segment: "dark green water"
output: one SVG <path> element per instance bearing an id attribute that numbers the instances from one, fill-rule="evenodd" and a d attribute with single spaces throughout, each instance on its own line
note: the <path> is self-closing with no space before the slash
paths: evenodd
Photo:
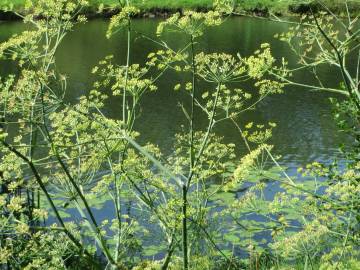
<path id="1" fill-rule="evenodd" d="M 341 139 L 331 117 L 331 108 L 328 99 L 331 95 L 324 93 L 315 93 L 297 88 L 288 88 L 285 94 L 271 97 L 260 104 L 256 111 L 243 115 L 241 119 L 243 123 L 253 122 L 264 123 L 271 121 L 278 123 L 272 142 L 275 146 L 275 151 L 283 156 L 282 163 L 290 168 L 294 168 L 312 161 L 325 161 L 332 158 Z M 85 94 L 92 87 L 93 79 L 90 74 L 91 68 L 107 55 L 114 54 L 116 62 L 121 63 L 125 62 L 126 46 L 126 38 L 125 33 L 120 33 L 110 41 L 104 37 L 108 22 L 101 20 L 95 20 L 77 28 L 67 36 L 57 55 L 57 64 L 59 71 L 67 75 L 69 83 L 67 98 L 74 101 L 79 95 Z M 278 58 L 285 57 L 290 63 L 296 61 L 285 44 L 275 39 L 274 34 L 287 30 L 288 25 L 264 20 L 247 18 L 232 18 L 220 27 L 210 29 L 197 45 L 197 50 L 209 52 L 225 52 L 231 54 L 235 54 L 239 52 L 244 56 L 249 55 L 259 47 L 261 43 L 267 42 L 271 44 L 274 55 Z M 185 97 L 180 93 L 173 91 L 173 85 L 183 81 L 177 74 L 168 73 L 158 84 L 159 90 L 146 96 L 143 100 L 141 115 L 137 129 L 141 132 L 143 141 L 150 141 L 159 145 L 166 151 L 171 148 L 174 134 L 180 130 L 180 124 L 185 124 L 183 114 L 178 104 L 186 101 Z M 143 63 L 149 52 L 159 49 L 154 43 L 142 38 L 133 38 L 131 63 Z M 134 28 L 154 38 L 158 19 L 135 20 Z M 22 23 L 1 23 L 0 28 L 0 41 L 23 28 Z M 227 140 L 240 143 L 238 136 L 231 126 L 225 124 L 218 129 L 219 134 L 225 136 Z M 168 34 L 165 38 L 170 44 L 178 48 L 187 41 L 183 36 L 175 34 Z M 114 117 L 120 115 L 121 107 L 119 100 L 111 100 L 107 107 L 108 113 Z M 328 84 L 336 87 L 338 78 L 328 70 L 323 70 L 323 77 Z M 16 71 L 12 66 L 2 63 L 0 67 L 0 72 L 4 74 Z M 308 82 L 309 75 L 305 73 L 298 78 L 303 82 Z M 197 126 L 201 126 L 201 119 Z"/>
<path id="2" fill-rule="evenodd" d="M 328 162 L 335 157 L 338 145 L 344 140 L 332 120 L 329 99 L 330 95 L 326 93 L 314 93 L 298 88 L 287 88 L 284 94 L 270 97 L 260 104 L 256 110 L 242 115 L 239 121 L 243 124 L 251 122 L 259 123 L 276 122 L 278 125 L 271 142 L 275 146 L 274 153 L 282 155 L 281 164 L 288 168 L 289 174 L 294 174 L 297 168 L 313 161 Z M 120 64 L 125 62 L 126 49 L 126 33 L 120 33 L 109 41 L 105 37 L 108 21 L 95 20 L 77 28 L 67 36 L 57 55 L 57 66 L 60 72 L 67 75 L 69 86 L 66 99 L 74 101 L 81 95 L 86 94 L 92 87 L 93 79 L 90 73 L 93 67 L 107 55 L 114 55 L 115 62 Z M 196 46 L 197 51 L 216 52 L 225 52 L 234 55 L 239 52 L 244 56 L 249 55 L 260 47 L 261 43 L 270 43 L 274 54 L 276 58 L 285 57 L 291 64 L 296 61 L 287 46 L 274 38 L 275 33 L 287 31 L 288 25 L 256 19 L 244 18 L 232 18 L 220 27 L 210 29 L 202 38 Z M 141 115 L 138 120 L 136 128 L 141 134 L 141 142 L 149 141 L 159 145 L 166 154 L 171 151 L 175 133 L 180 132 L 182 124 L 186 124 L 184 115 L 178 104 L 188 102 L 187 97 L 181 93 L 173 90 L 174 85 L 185 80 L 174 73 L 168 73 L 163 79 L 158 82 L 159 91 L 148 94 L 142 101 Z M 133 38 L 132 43 L 132 51 L 131 62 L 142 64 L 149 53 L 159 49 L 154 43 L 142 38 Z M 224 123 L 215 130 L 220 135 L 225 137 L 227 142 L 233 142 L 239 145 L 239 152 L 243 152 L 244 147 L 242 142 L 232 125 Z M 139 19 L 134 22 L 135 29 L 155 38 L 156 27 L 159 20 Z M 20 31 L 24 28 L 21 23 L 0 23 L 0 41 L 4 40 L 14 33 Z M 121 115 L 121 101 L 113 98 L 106 107 L 108 116 L 116 117 Z M 185 36 L 169 34 L 164 37 L 170 45 L 179 48 L 186 43 Z M 339 80 L 336 74 L 326 69 L 321 71 L 323 79 L 331 86 L 336 87 Z M 17 72 L 12 65 L 2 62 L 0 66 L 0 74 L 7 74 Z M 96 211 L 97 218 L 103 219 L 113 215 L 112 211 Z M 296 78 L 302 82 L 311 83 L 309 74 L 303 73 Z M 200 115 L 195 125 L 200 128 L 204 126 L 206 119 Z M 269 196 L 279 188 L 269 185 Z M 243 87 L 251 93 L 252 89 L 250 85 Z"/>

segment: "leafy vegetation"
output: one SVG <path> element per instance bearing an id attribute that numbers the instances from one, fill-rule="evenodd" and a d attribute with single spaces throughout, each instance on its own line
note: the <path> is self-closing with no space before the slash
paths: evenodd
<path id="1" fill-rule="evenodd" d="M 0 266 L 5 269 L 250 269 L 359 269 L 359 197 L 360 191 L 359 126 L 360 93 L 359 67 L 353 71 L 347 63 L 359 54 L 359 32 L 355 20 L 348 16 L 346 21 L 322 13 L 306 16 L 287 33 L 280 33 L 278 38 L 288 43 L 299 60 L 297 67 L 290 67 L 285 59 L 274 59 L 270 44 L 263 44 L 248 56 L 226 54 L 222 52 L 207 54 L 198 49 L 197 40 L 210 28 L 216 27 L 235 11 L 231 0 L 215 0 L 213 10 L 206 12 L 186 11 L 182 14 L 176 13 L 158 24 L 156 40 L 149 37 L 160 48 L 149 54 L 145 66 L 131 62 L 132 36 L 140 34 L 132 29 L 132 18 L 141 11 L 136 2 L 119 1 L 119 13 L 111 18 L 107 34 L 110 39 L 123 28 L 127 33 L 126 65 L 118 65 L 110 55 L 91 70 L 96 81 L 89 93 L 73 103 L 66 102 L 67 78 L 56 69 L 56 52 L 65 36 L 75 25 L 87 22 L 81 11 L 89 5 L 85 0 L 37 0 L 28 4 L 24 13 L 18 13 L 31 27 L 0 45 L 0 57 L 17 65 L 19 72 L 1 79 L 0 88 L 0 151 L 1 155 L 0 174 L 1 191 L 0 200 Z M 299 178 L 290 177 L 272 153 L 274 146 L 268 143 L 276 123 L 249 123 L 244 126 L 240 125 L 244 112 L 255 109 L 268 96 L 281 94 L 287 85 L 300 85 L 304 88 L 343 94 L 346 101 L 332 100 L 334 107 L 334 119 L 342 130 L 352 138 L 354 145 L 341 147 L 341 155 L 347 159 L 345 164 L 334 163 L 330 166 L 314 162 L 299 170 Z M 173 90 L 185 92 L 189 102 L 181 105 L 187 125 L 177 134 L 170 154 L 166 155 L 151 142 L 139 145 L 139 134 L 134 128 L 144 95 L 157 90 L 158 79 L 171 71 L 178 72 L 188 82 L 176 84 Z M 334 65 L 343 80 L 338 89 L 326 85 L 318 71 L 322 65 Z M 216 134 L 215 127 L 223 121 L 229 122 L 239 134 L 239 140 L 231 143 Z M 106 106 L 109 98 L 119 98 L 122 110 L 116 118 L 107 117 Z M 300 70 L 306 70 L 317 79 L 318 85 L 307 85 L 295 80 L 294 74 Z M 183 35 L 189 41 L 184 47 L 172 47 L 165 41 L 168 34 Z M 106 206 L 114 211 L 113 219 L 98 220 L 93 209 Z M 265 196 L 268 181 L 280 186 L 281 190 L 272 198 Z M 128 215 L 124 210 L 130 200 L 140 215 Z M 235 152 L 236 144 L 245 144 L 248 153 L 240 156 Z M 197 125 L 197 118 L 206 116 L 207 125 L 204 129 Z M 269 239 L 266 243 L 258 238 L 258 233 L 268 233 Z M 235 196 L 236 191 L 246 186 L 243 196 Z M 245 83 L 253 85 L 253 92 L 246 91 Z M 200 82 L 206 83 L 207 89 L 200 88 Z M 246 256 L 242 257 L 234 249 L 240 250 Z"/>
<path id="2" fill-rule="evenodd" d="M 327 0 L 321 1 L 321 5 L 317 1 L 301 0 L 303 1 L 293 0 L 234 0 L 234 6 L 237 12 L 255 12 L 260 13 L 263 15 L 267 15 L 270 13 L 287 15 L 293 13 L 305 13 L 309 12 L 309 7 L 313 6 L 317 10 L 322 5 L 326 5 L 331 10 L 339 14 L 345 14 L 346 12 L 342 0 Z M 171 0 L 134 0 L 133 3 L 135 5 L 144 12 L 154 10 L 166 10 L 191 9 L 211 9 L 213 0 L 179 0 L 175 1 Z M 102 6 L 106 9 L 117 7 L 119 2 L 118 0 L 89 0 L 89 5 L 86 9 L 86 13 L 94 13 L 98 11 L 98 7 Z M 0 4 L 11 4 L 18 10 L 22 10 L 27 0 L 1 0 Z M 350 12 L 354 14 L 359 10 L 360 4 L 358 0 L 348 1 L 348 7 Z"/>

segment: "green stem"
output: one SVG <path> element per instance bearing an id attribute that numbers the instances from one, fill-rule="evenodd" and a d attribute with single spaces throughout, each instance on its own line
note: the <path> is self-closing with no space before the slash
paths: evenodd
<path id="1" fill-rule="evenodd" d="M 191 110 L 190 129 L 190 173 L 193 169 L 194 163 L 194 113 L 195 103 L 196 87 L 195 82 L 196 84 L 196 65 L 195 60 L 194 41 L 193 36 L 191 36 L 191 43 L 192 63 L 192 71 L 193 69 L 192 76 L 192 84 L 191 103 Z"/>
<path id="2" fill-rule="evenodd" d="M 182 188 L 182 199 L 183 203 L 182 208 L 182 234 L 183 242 L 182 240 L 183 256 L 183 268 L 184 270 L 188 270 L 188 241 L 187 222 L 187 187 L 185 183 L 184 184 Z"/>
<path id="3" fill-rule="evenodd" d="M 210 120 L 205 137 L 203 141 L 200 149 L 196 157 L 194 163 L 194 165 L 195 167 L 199 159 L 203 153 L 208 142 L 208 141 L 210 134 L 211 131 L 214 125 L 215 121 L 216 108 L 218 104 L 219 97 L 220 95 L 221 83 L 218 83 L 215 100 L 214 103 L 210 116 Z M 190 182 L 189 180 L 188 185 L 190 184 L 191 178 L 189 178 Z"/>
<path id="4" fill-rule="evenodd" d="M 195 104 L 196 84 L 195 86 L 196 80 L 196 65 L 195 61 L 194 40 L 192 35 L 190 39 L 192 59 L 192 81 L 191 104 L 190 128 L 190 151 L 189 155 L 190 161 L 189 176 L 187 182 L 183 184 L 182 189 L 182 198 L 183 202 L 182 209 L 182 236 L 183 240 L 182 244 L 183 248 L 183 269 L 186 270 L 188 269 L 188 243 L 187 220 L 187 198 L 188 186 L 191 180 L 191 177 L 193 173 L 194 161 L 194 112 Z"/>
<path id="5" fill-rule="evenodd" d="M 123 123 L 127 123 L 126 106 L 126 94 L 128 83 L 129 70 L 130 62 L 130 58 L 131 40 L 131 20 L 130 15 L 128 19 L 127 34 L 127 51 L 126 68 L 125 81 L 125 85 L 123 91 L 123 106 L 122 110 L 123 116 Z M 127 0 L 127 5 L 129 5 L 129 3 Z"/>
<path id="6" fill-rule="evenodd" d="M 171 241 L 168 248 L 166 257 L 165 258 L 164 262 L 161 268 L 161 270 L 167 270 L 170 262 L 171 260 L 172 254 L 173 254 L 175 250 L 175 246 L 176 246 L 174 242 L 175 242 L 175 234 L 173 234 L 171 240 Z"/>
<path id="7" fill-rule="evenodd" d="M 312 10 L 313 9 L 311 9 L 316 25 L 318 29 L 322 35 L 333 49 L 334 50 L 336 55 L 344 83 L 352 101 L 353 101 L 359 111 L 360 109 L 360 93 L 358 93 L 357 89 L 352 89 L 351 84 L 346 74 L 346 70 L 344 64 L 344 59 L 345 59 L 341 54 L 338 49 L 321 27 L 316 16 Z"/>

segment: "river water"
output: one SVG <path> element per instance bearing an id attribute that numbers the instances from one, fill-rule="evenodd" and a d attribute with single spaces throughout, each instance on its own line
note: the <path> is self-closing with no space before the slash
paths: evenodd
<path id="1" fill-rule="evenodd" d="M 259 123 L 276 122 L 277 126 L 270 143 L 275 146 L 274 151 L 277 155 L 281 155 L 280 163 L 287 168 L 290 175 L 294 174 L 297 168 L 313 161 L 330 162 L 336 154 L 338 146 L 344 139 L 334 123 L 331 115 L 330 94 L 318 92 L 314 93 L 298 87 L 288 87 L 284 94 L 270 97 L 260 104 L 257 109 L 241 116 L 240 120 L 241 124 L 252 122 Z M 126 50 L 126 34 L 121 32 L 108 41 L 104 36 L 109 22 L 102 20 L 93 20 L 85 25 L 78 26 L 75 30 L 68 35 L 59 49 L 56 60 L 59 71 L 68 77 L 67 100 L 75 100 L 81 95 L 85 94 L 92 88 L 93 80 L 91 73 L 92 68 L 107 55 L 114 55 L 114 61 L 120 64 L 125 62 Z M 286 31 L 289 25 L 260 19 L 238 17 L 227 20 L 222 26 L 210 29 L 199 41 L 196 45 L 196 50 L 208 52 L 224 52 L 235 55 L 239 53 L 243 56 L 248 56 L 258 49 L 262 43 L 266 42 L 271 44 L 273 54 L 277 58 L 285 57 L 290 63 L 295 64 L 296 60 L 285 43 L 279 41 L 274 38 L 274 34 Z M 140 138 L 141 142 L 151 142 L 157 144 L 166 154 L 171 151 L 175 134 L 181 130 L 181 125 L 186 124 L 184 115 L 178 104 L 182 102 L 188 102 L 185 96 L 180 92 L 172 90 L 176 84 L 184 81 L 179 75 L 171 72 L 158 82 L 158 91 L 149 94 L 144 97 L 140 117 L 135 128 L 142 134 Z M 133 38 L 131 62 L 142 64 L 149 53 L 160 49 L 153 42 L 142 38 Z M 245 150 L 241 140 L 231 124 L 224 123 L 215 130 L 219 135 L 224 136 L 226 141 L 238 144 L 238 152 Z M 154 38 L 159 19 L 136 19 L 133 25 L 136 30 Z M 24 27 L 19 22 L 0 23 L 0 41 L 4 40 L 12 34 L 19 31 Z M 329 69 L 322 69 L 321 76 L 329 86 L 336 87 L 341 79 Z M 114 118 L 121 115 L 121 101 L 113 98 L 106 107 L 107 113 Z M 165 38 L 171 46 L 179 47 L 187 43 L 184 36 L 176 34 L 166 34 Z M 0 63 L 0 74 L 6 74 L 16 72 L 15 68 L 7 63 Z M 305 83 L 312 83 L 311 79 L 306 72 L 298 75 L 296 79 Z M 110 215 L 105 211 L 98 211 L 96 216 L 100 219 Z M 200 117 L 196 124 L 200 127 L 204 126 L 206 118 Z"/>
<path id="2" fill-rule="evenodd" d="M 285 94 L 271 97 L 258 106 L 257 110 L 242 116 L 240 120 L 244 123 L 252 122 L 261 123 L 272 121 L 278 124 L 271 143 L 275 145 L 275 152 L 283 156 L 281 163 L 292 168 L 314 161 L 325 161 L 332 157 L 342 139 L 339 135 L 331 117 L 331 107 L 328 99 L 330 95 L 326 93 L 312 92 L 296 87 L 287 87 Z M 125 33 L 120 33 L 110 40 L 106 40 L 105 33 L 109 22 L 102 20 L 94 20 L 77 28 L 66 37 L 57 54 L 57 64 L 59 71 L 68 77 L 69 86 L 67 94 L 67 98 L 71 100 L 87 92 L 92 87 L 93 79 L 90 73 L 92 68 L 107 55 L 113 54 L 117 63 L 124 63 L 126 51 L 126 38 Z M 196 50 L 208 52 L 225 52 L 234 55 L 239 52 L 243 56 L 249 55 L 260 47 L 261 43 L 267 42 L 271 44 L 273 54 L 278 58 L 285 57 L 291 64 L 296 61 L 286 44 L 275 39 L 274 34 L 287 31 L 287 24 L 258 19 L 238 17 L 227 20 L 222 26 L 208 30 L 196 46 Z M 138 121 L 137 129 L 142 135 L 142 140 L 156 143 L 165 151 L 171 147 L 175 133 L 179 131 L 184 118 L 179 102 L 186 102 L 185 97 L 180 93 L 173 91 L 174 85 L 184 80 L 174 73 L 168 73 L 165 78 L 158 83 L 159 90 L 149 94 L 143 99 L 141 117 Z M 143 63 L 149 53 L 160 48 L 153 43 L 143 38 L 133 38 L 131 63 Z M 160 22 L 156 19 L 140 19 L 134 21 L 134 29 L 155 38 L 156 25 Z M 0 23 L 0 41 L 23 28 L 22 23 Z M 231 126 L 224 125 L 219 130 L 220 135 L 224 135 L 229 141 L 238 142 L 238 136 Z M 186 42 L 185 37 L 175 34 L 169 34 L 164 37 L 169 44 L 179 47 Z M 323 79 L 331 86 L 337 87 L 339 79 L 335 74 L 325 69 L 322 73 Z M 109 114 L 114 117 L 120 115 L 121 103 L 117 100 L 112 100 L 107 108 Z M 0 67 L 1 74 L 15 72 L 11 65 L 2 63 Z M 297 79 L 302 82 L 306 83 L 310 82 L 309 75 L 305 73 L 299 75 Z"/>

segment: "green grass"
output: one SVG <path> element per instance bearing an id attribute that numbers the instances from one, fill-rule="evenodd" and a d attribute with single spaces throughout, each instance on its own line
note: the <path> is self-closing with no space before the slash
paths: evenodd
<path id="1" fill-rule="evenodd" d="M 154 9 L 159 8 L 157 9 L 169 8 L 167 9 L 187 8 L 191 9 L 192 8 L 211 8 L 213 0 L 134 0 L 133 3 L 139 7 L 144 10 Z M 100 4 L 104 4 L 106 6 L 113 6 L 118 4 L 120 2 L 117 0 L 89 0 L 92 9 L 97 8 Z M 12 3 L 15 8 L 21 8 L 24 4 L 26 0 L 0 0 L 0 4 Z"/>
<path id="2" fill-rule="evenodd" d="M 211 8 L 213 0 L 133 0 L 134 4 L 144 11 L 155 9 L 190 9 L 203 8 L 201 9 Z M 301 3 L 307 2 L 304 0 L 236 0 L 237 9 L 249 11 L 265 11 L 269 10 L 284 14 L 289 12 L 289 8 L 292 4 L 296 7 L 301 6 Z M 107 7 L 113 6 L 118 4 L 118 0 L 89 0 L 90 4 L 89 12 L 93 12 L 96 11 L 99 5 L 103 4 Z M 345 9 L 344 0 L 323 0 L 327 6 L 338 13 L 340 13 Z M 26 0 L 0 0 L 0 5 L 6 3 L 12 3 L 16 9 L 21 9 L 25 1 Z M 349 5 L 352 12 L 360 11 L 360 0 L 351 0 Z M 301 12 L 301 9 L 297 10 L 296 8 L 291 9 L 296 12 Z"/>
<path id="3" fill-rule="evenodd" d="M 161 8 L 175 9 L 178 8 L 207 8 L 212 6 L 212 0 L 145 0 L 147 1 L 141 0 L 134 0 L 133 3 L 143 9 L 148 10 L 146 9 Z M 103 3 L 106 5 L 110 5 L 118 3 L 118 1 L 116 0 L 90 0 L 91 5 Z"/>

